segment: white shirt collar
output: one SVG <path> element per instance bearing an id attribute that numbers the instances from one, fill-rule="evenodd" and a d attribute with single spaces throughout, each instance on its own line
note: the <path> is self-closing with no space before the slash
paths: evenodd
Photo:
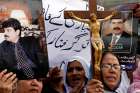
<path id="1" fill-rule="evenodd" d="M 121 36 L 121 34 L 117 35 L 113 34 L 112 36 L 112 40 L 115 35 L 117 37 L 116 42 L 117 43 Z M 112 41 L 111 40 L 111 42 L 112 42 Z"/>
<path id="2" fill-rule="evenodd" d="M 121 34 L 117 35 L 114 34 L 112 35 L 117 37 L 118 40 L 121 36 Z"/>

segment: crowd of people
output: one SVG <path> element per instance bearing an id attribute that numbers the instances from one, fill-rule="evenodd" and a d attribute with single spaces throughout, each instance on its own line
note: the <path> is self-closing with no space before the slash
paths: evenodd
<path id="1" fill-rule="evenodd" d="M 46 57 L 41 54 L 41 50 L 38 45 L 37 39 L 33 37 L 20 37 L 21 31 L 21 27 L 20 23 L 15 19 L 11 18 L 7 20 L 3 22 L 2 26 L 4 30 L 5 38 L 5 39 L 0 45 L 0 64 L 1 68 L 0 77 L 0 93 L 139 93 L 140 91 L 140 63 L 139 65 L 140 57 L 138 54 L 136 57 L 136 63 L 137 63 L 136 67 L 137 67 L 133 73 L 133 83 L 131 84 L 126 72 L 122 70 L 119 59 L 118 58 L 113 52 L 105 52 L 102 54 L 101 61 L 99 66 L 101 78 L 101 80 L 93 79 L 90 75 L 92 72 L 89 65 L 87 65 L 91 62 L 88 62 L 83 58 L 79 56 L 74 55 L 70 57 L 63 60 L 64 64 L 63 68 L 57 67 L 48 68 L 48 64 L 43 64 L 49 62 L 44 58 Z M 18 48 L 20 47 L 21 49 Z"/>
<path id="2" fill-rule="evenodd" d="M 86 60 L 79 56 L 73 56 L 65 60 L 64 61 L 65 64 L 64 65 L 61 69 L 57 67 L 52 68 L 49 73 L 49 77 L 52 78 L 47 82 L 46 83 L 43 89 L 43 93 L 139 93 L 138 91 L 140 90 L 139 85 L 140 81 L 139 80 L 139 61 L 140 57 L 138 54 L 136 57 L 137 67 L 135 71 L 133 73 L 133 81 L 130 81 L 130 80 L 126 72 L 122 70 L 119 60 L 116 54 L 115 54 L 111 52 L 104 52 L 101 60 L 100 69 L 101 80 L 93 79 L 94 78 L 90 77 L 91 71 L 89 70 L 91 70 L 87 63 L 88 63 Z"/>
<path id="3" fill-rule="evenodd" d="M 130 84 L 130 81 L 125 71 L 122 71 L 121 66 L 118 59 L 116 55 L 111 52 L 105 52 L 103 55 L 100 66 L 101 77 L 101 81 L 99 80 L 93 79 L 92 80 L 90 76 L 89 78 L 90 70 L 87 64 L 86 60 L 81 57 L 77 56 L 73 56 L 68 59 L 64 60 L 65 64 L 64 64 L 63 68 L 55 67 L 50 69 L 45 79 L 37 78 L 30 79 L 24 80 L 18 80 L 18 79 L 15 74 L 11 72 L 7 72 L 7 69 L 1 71 L 0 76 L 0 93 L 139 93 L 140 88 L 139 87 L 140 82 L 139 79 L 139 58 L 137 58 L 137 67 L 135 71 L 133 73 L 133 82 L 134 83 Z"/>

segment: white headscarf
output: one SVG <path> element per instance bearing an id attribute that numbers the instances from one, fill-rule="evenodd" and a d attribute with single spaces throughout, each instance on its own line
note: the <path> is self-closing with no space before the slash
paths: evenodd
<path id="1" fill-rule="evenodd" d="M 71 89 L 69 85 L 68 87 L 68 84 L 66 82 L 66 78 L 67 68 L 69 63 L 76 60 L 81 63 L 81 64 L 83 67 L 85 71 L 85 75 L 88 80 L 89 76 L 89 71 L 88 62 L 86 60 L 79 56 L 73 56 L 69 58 L 64 61 L 65 62 L 64 69 L 64 82 L 66 89 L 67 93 L 69 93 L 70 89 Z"/>
<path id="2" fill-rule="evenodd" d="M 121 76 L 121 81 L 119 86 L 116 91 L 116 92 L 121 93 L 127 93 L 127 90 L 130 85 L 130 81 L 127 75 L 126 71 L 122 71 Z"/>

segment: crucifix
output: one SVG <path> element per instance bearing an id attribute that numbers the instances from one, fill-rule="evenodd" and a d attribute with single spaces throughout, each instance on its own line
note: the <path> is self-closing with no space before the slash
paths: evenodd
<path id="1" fill-rule="evenodd" d="M 64 18 L 68 19 L 69 17 L 69 19 L 72 18 L 78 21 L 83 22 L 88 24 L 92 35 L 92 39 L 91 37 L 93 47 L 94 49 L 94 56 L 91 57 L 94 58 L 94 62 L 92 62 L 93 67 L 94 69 L 93 71 L 94 75 L 93 73 L 94 78 L 99 79 L 100 77 L 100 63 L 102 55 L 103 42 L 101 38 L 100 37 L 99 30 L 100 32 L 100 23 L 98 19 L 102 19 L 102 21 L 108 20 L 113 17 L 114 18 L 120 18 L 120 14 L 119 14 L 116 16 L 113 15 L 117 15 L 112 11 L 97 11 L 96 6 L 96 0 L 89 0 L 89 11 L 65 11 L 64 14 Z M 85 19 L 89 19 L 90 20 L 85 20 Z"/>

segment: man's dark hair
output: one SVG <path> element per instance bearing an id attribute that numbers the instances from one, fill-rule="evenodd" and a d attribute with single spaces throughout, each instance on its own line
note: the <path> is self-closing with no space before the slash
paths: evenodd
<path id="1" fill-rule="evenodd" d="M 111 23 L 113 19 L 121 19 L 123 23 L 126 22 L 127 19 L 121 18 L 111 18 L 110 21 Z"/>
<path id="2" fill-rule="evenodd" d="M 17 19 L 11 18 L 9 18 L 9 19 L 3 22 L 2 24 L 2 28 L 13 27 L 15 31 L 18 30 L 22 31 L 21 30 L 22 27 L 20 23 Z"/>

